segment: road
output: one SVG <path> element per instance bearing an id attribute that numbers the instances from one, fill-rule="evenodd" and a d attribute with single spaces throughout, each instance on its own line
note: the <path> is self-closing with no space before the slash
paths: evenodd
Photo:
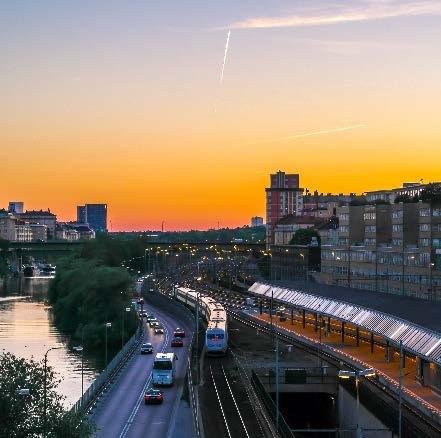
<path id="1" fill-rule="evenodd" d="M 135 354 L 125 367 L 122 373 L 112 387 L 100 400 L 94 415 L 93 419 L 98 429 L 95 436 L 101 438 L 119 438 L 130 437 L 135 438 L 147 435 L 159 438 L 172 438 L 186 372 L 189 344 L 192 334 L 186 324 L 150 306 L 144 306 L 144 310 L 153 313 L 164 327 L 164 335 L 155 335 L 152 329 L 147 326 L 144 342 L 151 342 L 154 347 L 154 353 L 145 355 Z M 143 396 L 152 369 L 155 352 L 175 352 L 179 358 L 176 364 L 176 378 L 173 387 L 163 389 L 164 395 L 164 402 L 160 405 L 144 405 Z M 174 329 L 178 326 L 184 328 L 186 335 L 183 348 L 170 348 L 170 342 Z"/>

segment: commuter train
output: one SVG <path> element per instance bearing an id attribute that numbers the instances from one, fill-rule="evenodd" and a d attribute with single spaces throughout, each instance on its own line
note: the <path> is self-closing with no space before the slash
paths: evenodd
<path id="1" fill-rule="evenodd" d="M 174 295 L 177 300 L 186 305 L 196 312 L 197 301 L 199 296 L 199 312 L 207 323 L 207 328 L 205 336 L 205 350 L 207 355 L 222 355 L 226 353 L 228 345 L 227 315 L 224 307 L 212 298 L 185 287 L 174 287 Z"/>

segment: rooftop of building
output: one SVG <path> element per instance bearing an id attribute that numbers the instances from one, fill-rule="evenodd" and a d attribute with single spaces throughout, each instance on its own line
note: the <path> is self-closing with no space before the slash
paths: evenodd
<path id="1" fill-rule="evenodd" d="M 56 217 L 56 215 L 49 210 L 27 210 L 26 212 L 20 213 L 15 213 L 16 215 L 21 217 L 32 216 L 47 216 Z"/>
<path id="2" fill-rule="evenodd" d="M 314 217 L 312 216 L 295 216 L 294 214 L 290 214 L 280 218 L 276 224 L 277 225 L 287 225 L 302 224 L 306 224 L 312 226 L 316 226 L 321 225 L 327 222 L 329 220 L 327 219 Z"/>
<path id="3" fill-rule="evenodd" d="M 403 182 L 402 186 L 400 187 L 388 189 L 383 189 L 368 191 L 366 191 L 366 194 L 377 194 L 386 193 L 405 190 L 406 189 L 411 189 L 416 188 L 423 189 L 428 186 L 431 185 L 441 185 L 441 182 L 424 183 L 418 182 L 414 183 L 410 182 Z"/>

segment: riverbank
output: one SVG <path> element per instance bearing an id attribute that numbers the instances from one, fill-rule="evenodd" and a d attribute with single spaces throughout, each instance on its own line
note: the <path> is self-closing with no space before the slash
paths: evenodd
<path id="1" fill-rule="evenodd" d="M 52 367 L 61 381 L 57 391 L 66 397 L 65 404 L 67 408 L 73 405 L 81 395 L 81 355 L 73 351 L 69 345 L 69 338 L 62 335 L 54 325 L 50 307 L 44 303 L 49 281 L 45 279 L 46 285 L 40 280 L 26 282 L 26 295 L 17 295 L 17 289 L 4 290 L 0 299 L 0 350 L 4 350 L 26 359 L 43 360 L 45 352 L 50 348 L 57 348 L 48 354 L 48 365 Z M 89 386 L 99 372 L 98 359 L 85 354 L 83 366 L 84 390 Z"/>

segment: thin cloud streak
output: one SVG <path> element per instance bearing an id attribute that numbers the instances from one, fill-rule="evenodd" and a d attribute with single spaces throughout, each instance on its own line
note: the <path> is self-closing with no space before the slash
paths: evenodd
<path id="1" fill-rule="evenodd" d="M 252 144 L 266 144 L 270 143 L 281 142 L 289 140 L 302 138 L 311 136 L 328 134 L 356 129 L 358 129 L 367 126 L 363 124 L 354 125 L 345 127 L 335 128 L 327 130 L 315 131 L 300 134 L 289 136 L 272 139 Z"/>
<path id="2" fill-rule="evenodd" d="M 437 0 L 433 0 L 419 1 L 417 0 L 406 2 L 394 0 L 387 1 L 381 0 L 369 0 L 356 5 L 348 7 L 338 7 L 329 9 L 326 13 L 302 12 L 304 13 L 275 17 L 259 17 L 251 18 L 236 22 L 229 27 L 235 29 L 258 29 L 288 27 L 318 26 L 354 22 L 410 16 L 435 15 L 441 15 L 441 1 Z"/>
<path id="3" fill-rule="evenodd" d="M 229 45 L 230 35 L 230 31 L 229 29 L 227 36 L 227 37 L 224 54 L 223 62 L 221 71 L 220 82 L 222 85 L 224 75 L 224 71 L 227 57 Z"/>

